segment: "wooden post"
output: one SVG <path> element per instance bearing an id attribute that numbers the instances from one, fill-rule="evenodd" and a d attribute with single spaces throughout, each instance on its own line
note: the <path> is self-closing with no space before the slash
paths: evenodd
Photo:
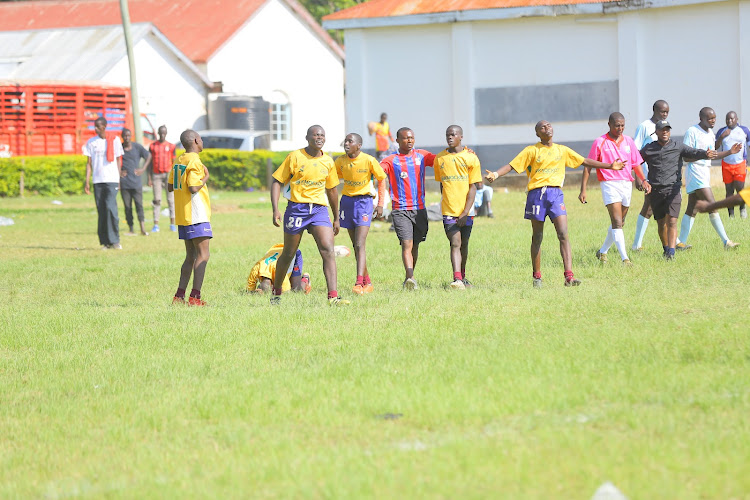
<path id="1" fill-rule="evenodd" d="M 266 168 L 266 186 L 269 191 L 270 191 L 273 180 L 272 175 L 274 171 L 272 160 L 273 159 L 269 158 L 267 159 Z"/>

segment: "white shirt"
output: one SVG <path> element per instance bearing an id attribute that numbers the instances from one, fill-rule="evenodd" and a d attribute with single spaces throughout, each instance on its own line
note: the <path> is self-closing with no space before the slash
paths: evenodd
<path id="1" fill-rule="evenodd" d="M 686 164 L 686 190 L 688 194 L 702 188 L 710 187 L 710 172 L 711 160 L 706 159 Z M 705 130 L 699 125 L 693 125 L 687 131 L 682 142 L 687 145 L 696 149 L 704 150 L 715 149 L 715 144 L 716 140 L 712 129 Z"/>
<path id="2" fill-rule="evenodd" d="M 106 155 L 106 139 L 101 138 L 97 135 L 88 140 L 83 147 L 83 155 L 91 158 L 92 174 L 92 184 L 105 183 L 119 183 L 120 176 L 117 158 L 123 156 L 124 152 L 122 146 L 119 136 L 115 136 L 114 143 L 114 156 L 115 160 L 112 162 L 107 162 Z"/>

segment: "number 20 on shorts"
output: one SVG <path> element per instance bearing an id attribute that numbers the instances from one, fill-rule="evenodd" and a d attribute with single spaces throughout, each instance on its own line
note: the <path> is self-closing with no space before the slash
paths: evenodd
<path id="1" fill-rule="evenodd" d="M 286 227 L 291 229 L 292 227 L 300 228 L 302 224 L 302 218 L 300 217 L 289 217 L 288 221 L 287 222 Z"/>

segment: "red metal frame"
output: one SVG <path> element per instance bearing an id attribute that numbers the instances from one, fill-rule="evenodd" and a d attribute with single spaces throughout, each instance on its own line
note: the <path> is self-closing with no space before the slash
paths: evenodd
<path id="1" fill-rule="evenodd" d="M 94 120 L 100 116 L 107 118 L 108 130 L 119 132 L 124 126 L 133 129 L 130 89 L 126 87 L 69 83 L 20 83 L 0 82 L 0 152 L 7 144 L 12 156 L 27 156 L 61 154 L 81 154 L 82 147 L 88 139 L 94 135 Z"/>

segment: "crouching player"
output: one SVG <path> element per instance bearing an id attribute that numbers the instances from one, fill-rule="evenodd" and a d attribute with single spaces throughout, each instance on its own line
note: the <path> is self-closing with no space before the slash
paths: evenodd
<path id="1" fill-rule="evenodd" d="M 185 150 L 169 173 L 167 180 L 167 190 L 174 193 L 176 222 L 178 226 L 178 237 L 185 241 L 186 257 L 182 265 L 178 288 L 172 303 L 185 303 L 185 292 L 192 273 L 193 277 L 193 287 L 187 303 L 191 306 L 206 306 L 206 302 L 201 299 L 201 289 L 209 256 L 209 241 L 212 237 L 212 228 L 210 222 L 211 209 L 210 200 L 206 183 L 209 177 L 208 169 L 202 164 L 199 155 L 203 148 L 203 143 L 199 134 L 192 130 L 186 130 L 180 135 L 180 140 Z"/>
<path id="2" fill-rule="evenodd" d="M 473 225 L 473 209 L 476 192 L 481 183 L 481 167 L 478 157 L 462 145 L 463 131 L 459 125 L 450 125 L 445 132 L 448 148 L 438 154 L 434 160 L 435 180 L 441 183 L 442 200 L 441 204 L 444 228 L 450 244 L 450 255 L 453 272 L 453 279 L 450 285 L 451 289 L 464 289 L 473 285 L 466 278 L 466 269 L 469 241 Z"/>
<path id="3" fill-rule="evenodd" d="M 325 141 L 325 131 L 320 125 L 313 125 L 307 130 L 306 139 L 309 146 L 291 152 L 273 175 L 273 183 L 271 187 L 271 200 L 273 215 L 273 224 L 277 227 L 282 226 L 282 217 L 278 205 L 282 185 L 289 183 L 290 187 L 290 198 L 283 217 L 284 243 L 282 252 L 276 265 L 282 269 L 288 269 L 294 259 L 300 243 L 302 234 L 306 229 L 314 238 L 323 261 L 323 270 L 327 284 L 329 304 L 333 306 L 349 305 L 349 301 L 339 299 L 337 291 L 337 272 L 334 253 L 334 236 L 339 232 L 338 199 L 337 187 L 339 183 L 333 159 L 322 151 Z M 276 273 L 273 283 L 273 293 L 270 304 L 280 304 L 284 274 Z M 332 224 L 328 211 L 329 203 L 332 209 L 334 219 Z"/>
<path id="4" fill-rule="evenodd" d="M 583 157 L 569 148 L 552 142 L 553 128 L 549 122 L 542 120 L 536 124 L 535 131 L 541 142 L 528 146 L 509 163 L 494 172 L 487 171 L 486 180 L 490 183 L 513 170 L 519 173 L 526 172 L 529 179 L 527 187 L 528 192 L 524 218 L 531 220 L 532 228 L 531 256 L 533 272 L 533 286 L 538 288 L 542 286 L 541 269 L 541 249 L 545 219 L 548 215 L 555 227 L 560 245 L 560 251 L 564 266 L 565 286 L 580 286 L 580 280 L 576 279 L 572 271 L 572 254 L 568 236 L 567 217 L 562 190 L 565 174 L 565 166 L 576 168 L 582 164 L 587 167 L 620 170 L 624 167 L 623 162 L 618 160 L 608 164 Z"/>
<path id="5" fill-rule="evenodd" d="M 255 263 L 247 279 L 246 291 L 253 293 L 263 293 L 267 291 L 272 291 L 277 268 L 277 262 L 283 250 L 283 244 L 279 243 L 271 247 L 262 258 Z M 303 291 L 307 294 L 311 291 L 310 279 L 309 274 L 303 272 L 303 263 L 302 252 L 298 248 L 291 266 L 287 270 L 282 285 L 282 292 L 287 292 L 291 290 L 296 292 Z"/>
<path id="6" fill-rule="evenodd" d="M 373 288 L 366 263 L 366 240 L 369 230 L 373 213 L 373 197 L 370 192 L 371 180 L 373 176 L 378 180 L 379 199 L 383 199 L 385 192 L 385 185 L 383 181 L 386 175 L 379 163 L 371 155 L 361 152 L 362 142 L 361 135 L 354 133 L 350 133 L 345 137 L 344 144 L 345 155 L 338 157 L 335 162 L 337 174 L 344 181 L 344 186 L 340 206 L 339 218 L 341 227 L 347 229 L 355 252 L 357 272 L 356 281 L 352 292 L 361 295 L 372 292 Z"/>

